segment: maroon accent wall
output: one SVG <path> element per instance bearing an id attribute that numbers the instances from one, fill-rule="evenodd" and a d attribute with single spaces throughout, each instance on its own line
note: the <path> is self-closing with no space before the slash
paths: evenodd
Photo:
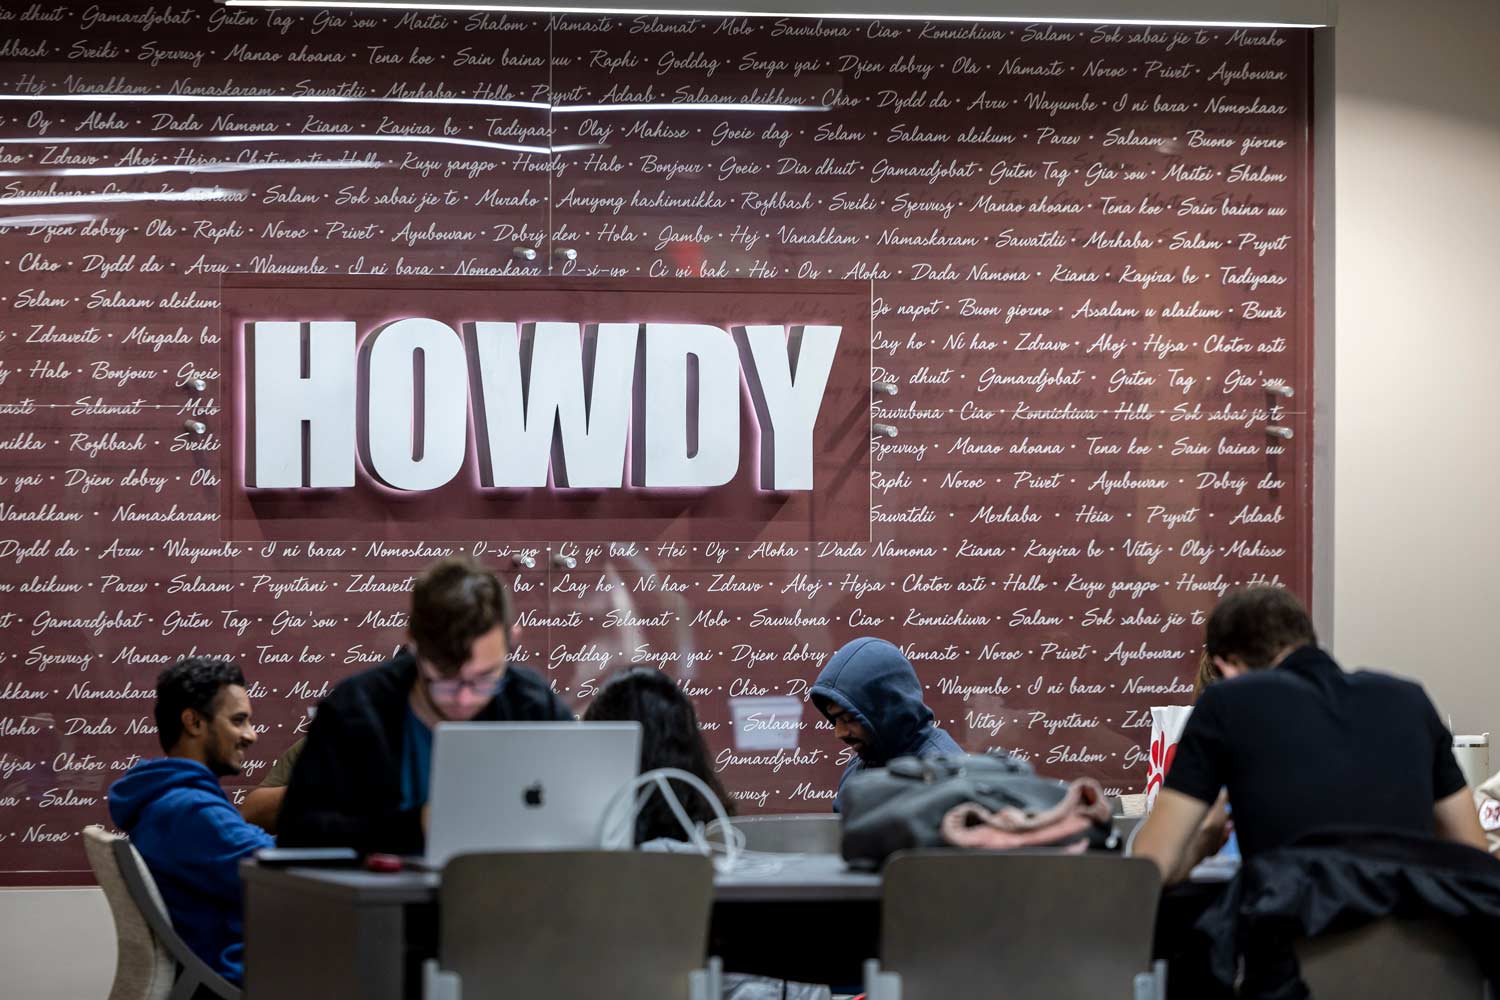
<path id="1" fill-rule="evenodd" d="M 293 739 L 324 686 L 385 657 L 401 640 L 408 580 L 441 551 L 476 552 L 504 571 L 526 613 L 521 656 L 582 709 L 604 675 L 635 661 L 668 668 L 698 700 L 705 735 L 742 812 L 826 810 L 842 749 L 805 702 L 798 730 L 767 730 L 764 697 L 800 696 L 827 652 L 859 634 L 880 634 L 908 649 L 939 721 L 968 749 L 1017 748 L 1048 775 L 1092 775 L 1114 790 L 1140 790 L 1150 704 L 1189 702 L 1203 616 L 1224 587 L 1260 579 L 1310 594 L 1312 390 L 1309 37 L 1295 32 L 696 18 L 619 18 L 244 12 L 208 4 L 55 6 L 10 3 L 0 9 L 0 322 L 0 885 L 87 880 L 78 830 L 105 817 L 105 788 L 134 758 L 158 753 L 150 721 L 154 675 L 186 651 L 229 653 L 245 664 L 262 733 L 244 777 L 227 783 L 236 800 Z M 900 431 L 873 444 L 869 543 L 752 531 L 606 539 L 583 517 L 541 537 L 500 522 L 468 536 L 393 540 L 383 522 L 342 526 L 315 540 L 231 544 L 221 469 L 232 419 L 218 307 L 226 271 L 311 283 L 352 273 L 446 287 L 456 278 L 834 280 L 874 283 L 873 375 L 900 388 L 874 400 L 874 419 Z M 845 398 L 823 418 L 868 422 Z M 789 736 L 797 749 L 735 749 Z M 514 568 L 516 550 L 536 551 L 536 569 Z"/>

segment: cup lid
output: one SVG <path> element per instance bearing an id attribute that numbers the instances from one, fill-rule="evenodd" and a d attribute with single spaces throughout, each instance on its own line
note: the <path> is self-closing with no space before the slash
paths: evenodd
<path id="1" fill-rule="evenodd" d="M 1476 747 L 1489 745 L 1489 733 L 1484 734 L 1464 735 L 1455 735 L 1453 738 L 1453 746 L 1458 747 Z"/>

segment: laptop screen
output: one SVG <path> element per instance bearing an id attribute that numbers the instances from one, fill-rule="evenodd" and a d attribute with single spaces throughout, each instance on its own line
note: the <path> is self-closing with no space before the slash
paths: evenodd
<path id="1" fill-rule="evenodd" d="M 482 851 L 599 849 L 605 811 L 618 792 L 638 775 L 641 738 L 639 722 L 475 723 L 440 723 L 434 733 L 426 864 L 437 868 L 456 854 Z"/>

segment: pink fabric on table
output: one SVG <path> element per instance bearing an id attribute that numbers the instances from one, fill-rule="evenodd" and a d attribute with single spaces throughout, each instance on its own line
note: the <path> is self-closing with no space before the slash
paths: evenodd
<path id="1" fill-rule="evenodd" d="M 952 846 L 989 850 L 1000 850 L 1049 845 L 1081 836 L 1095 823 L 1109 823 L 1111 811 L 1101 786 L 1092 779 L 1079 779 L 1071 783 L 1063 799 L 1049 810 L 1031 813 L 1009 806 L 993 812 L 975 803 L 966 803 L 949 810 L 943 818 L 940 829 L 944 841 Z M 1086 842 L 1081 841 L 1069 846 L 1065 849 L 1076 854 L 1086 849 Z"/>

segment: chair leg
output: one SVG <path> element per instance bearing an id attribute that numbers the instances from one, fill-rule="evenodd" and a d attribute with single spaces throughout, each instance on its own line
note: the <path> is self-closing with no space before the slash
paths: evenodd
<path id="1" fill-rule="evenodd" d="M 423 1000 L 461 1000 L 462 990 L 462 977 L 457 973 L 443 971 L 437 959 L 427 959 L 423 966 Z"/>
<path id="2" fill-rule="evenodd" d="M 192 1000 L 202 982 L 197 977 L 184 971 L 177 978 L 168 997 L 168 1000 Z"/>
<path id="3" fill-rule="evenodd" d="M 1161 960 L 1154 962 L 1152 971 L 1138 974 L 1134 977 L 1133 988 L 1133 1000 L 1166 1000 L 1167 990 L 1167 963 Z"/>
<path id="4" fill-rule="evenodd" d="M 706 967 L 701 970 L 696 970 L 690 973 L 690 1000 L 721 1000 L 723 991 L 722 978 L 722 960 L 717 956 L 711 956 Z"/>
<path id="5" fill-rule="evenodd" d="M 878 959 L 867 959 L 864 964 L 864 985 L 866 992 L 866 1000 L 901 1000 L 902 996 L 901 974 L 882 971 Z"/>

